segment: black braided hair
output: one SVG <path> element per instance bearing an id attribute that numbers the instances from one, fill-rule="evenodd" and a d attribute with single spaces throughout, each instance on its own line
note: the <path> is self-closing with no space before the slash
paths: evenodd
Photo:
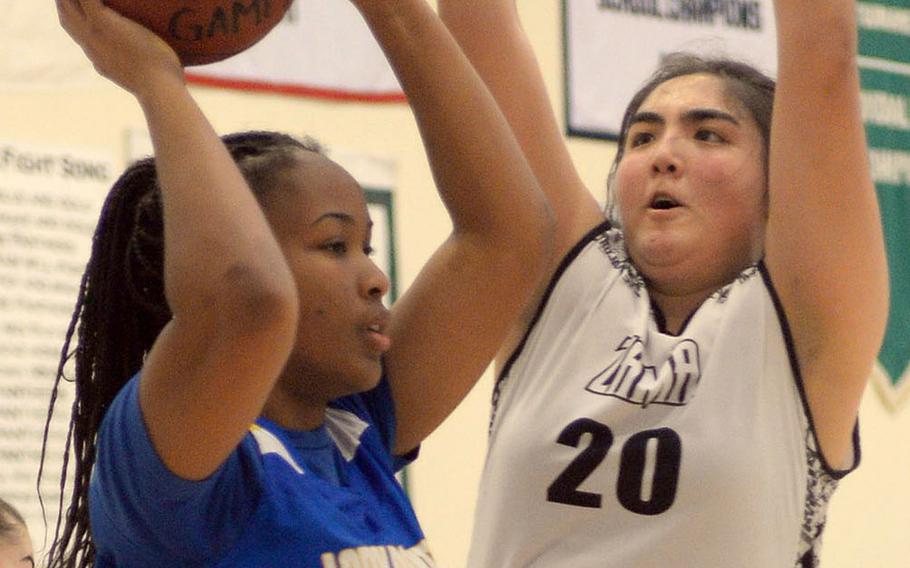
<path id="1" fill-rule="evenodd" d="M 66 333 L 49 406 L 38 478 L 39 489 L 47 448 L 48 434 L 61 380 L 75 381 L 75 398 L 65 444 L 60 484 L 61 494 L 54 540 L 48 553 L 47 566 L 51 568 L 84 568 L 93 565 L 95 552 L 90 532 L 87 500 L 90 476 L 95 460 L 97 434 L 103 417 L 117 393 L 141 367 L 156 338 L 172 316 L 165 297 L 163 267 L 164 245 L 161 197 L 153 157 L 132 163 L 114 184 L 103 206 L 93 238 L 91 255 L 81 281 L 72 318 Z M 253 131 L 227 135 L 222 139 L 260 203 L 267 191 L 276 185 L 281 174 L 295 163 L 300 151 L 324 153 L 318 143 L 310 139 L 301 141 L 279 132 Z M 69 457 L 74 459 L 72 496 L 64 514 L 63 501 L 69 479 Z M 64 377 L 64 368 L 71 358 L 75 361 L 75 379 Z M 75 348 L 70 347 L 75 335 L 77 339 Z"/>

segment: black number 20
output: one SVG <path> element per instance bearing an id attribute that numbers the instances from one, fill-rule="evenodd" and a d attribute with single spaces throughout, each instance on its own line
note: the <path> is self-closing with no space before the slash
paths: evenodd
<path id="1" fill-rule="evenodd" d="M 674 503 L 678 483 L 682 444 L 678 434 L 669 428 L 660 428 L 640 432 L 630 437 L 622 448 L 616 491 L 620 504 L 629 511 L 644 515 L 656 515 L 667 511 Z M 613 434 L 609 427 L 592 419 L 582 418 L 571 422 L 560 434 L 557 443 L 577 448 L 583 435 L 587 434 L 591 436 L 589 444 L 576 456 L 548 488 L 547 501 L 582 507 L 601 508 L 602 494 L 583 491 L 577 489 L 604 460 L 613 442 Z M 651 486 L 650 496 L 645 500 L 642 495 L 646 465 L 647 446 L 652 439 L 656 444 L 656 455 Z"/>

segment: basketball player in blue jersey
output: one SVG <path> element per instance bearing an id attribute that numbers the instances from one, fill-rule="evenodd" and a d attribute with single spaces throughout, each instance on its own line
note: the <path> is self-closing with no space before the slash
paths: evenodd
<path id="1" fill-rule="evenodd" d="M 64 362 L 75 331 L 76 399 L 71 427 L 75 466 L 72 499 L 50 554 L 49 566 L 194 567 L 265 567 L 434 566 L 419 525 L 394 473 L 455 406 L 492 359 L 543 273 L 552 221 L 545 199 L 502 114 L 442 24 L 424 0 L 359 0 L 355 2 L 392 62 L 416 115 L 441 196 L 450 211 L 454 230 L 390 313 L 381 303 L 390 283 L 369 258 L 371 225 L 363 193 L 351 176 L 312 146 L 272 132 L 249 132 L 218 138 L 189 93 L 175 53 L 148 31 L 107 9 L 100 0 L 57 0 L 61 22 L 102 74 L 135 96 L 147 119 L 156 157 L 133 164 L 115 184 L 104 206 L 64 352 Z"/>
<path id="2" fill-rule="evenodd" d="M 558 226 L 551 277 L 501 352 L 487 460 L 481 484 L 469 566 L 473 568 L 561 567 L 583 568 L 754 567 L 816 566 L 828 500 L 837 480 L 858 465 L 857 411 L 883 335 L 888 303 L 887 272 L 878 207 L 868 165 L 860 108 L 854 0 L 775 0 L 778 49 L 778 83 L 742 63 L 681 55 L 670 57 L 630 103 L 623 120 L 610 188 L 615 219 L 605 216 L 572 165 L 513 0 L 439 0 L 440 14 L 499 102 L 553 208 Z"/>

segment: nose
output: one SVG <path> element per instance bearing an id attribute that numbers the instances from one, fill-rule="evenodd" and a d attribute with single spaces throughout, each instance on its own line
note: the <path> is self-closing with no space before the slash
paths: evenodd
<path id="1" fill-rule="evenodd" d="M 654 162 L 653 168 L 655 173 L 674 173 L 677 171 L 677 167 L 675 163 L 667 161 L 662 162 Z"/>
<path id="2" fill-rule="evenodd" d="M 390 286 L 390 281 L 386 274 L 368 257 L 366 257 L 366 264 L 361 281 L 361 292 L 366 298 L 375 299 L 381 299 L 388 293 Z"/>
<path id="3" fill-rule="evenodd" d="M 683 162 L 680 150 L 677 146 L 675 139 L 667 138 L 662 141 L 656 146 L 652 162 L 652 172 L 655 174 L 663 174 L 678 175 L 682 170 Z"/>

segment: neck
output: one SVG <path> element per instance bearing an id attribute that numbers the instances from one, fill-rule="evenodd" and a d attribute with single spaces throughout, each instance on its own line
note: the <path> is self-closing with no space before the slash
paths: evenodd
<path id="1" fill-rule="evenodd" d="M 658 286 L 649 285 L 648 289 L 652 301 L 660 310 L 664 318 L 665 330 L 671 334 L 678 335 L 682 330 L 683 326 L 689 318 L 699 307 L 717 288 L 706 289 L 683 293 L 661 290 Z"/>
<path id="2" fill-rule="evenodd" d="M 279 382 L 272 391 L 260 415 L 287 430 L 314 430 L 322 425 L 325 418 L 326 402 L 311 401 L 287 390 Z"/>
<path id="3" fill-rule="evenodd" d="M 678 276 L 681 271 L 677 268 L 662 270 L 650 269 L 650 274 L 640 271 L 645 280 L 650 297 L 661 311 L 665 319 L 666 331 L 673 334 L 678 334 L 689 317 L 713 294 L 718 290 L 734 281 L 747 266 L 737 267 L 721 274 L 704 271 L 684 272 L 682 277 Z"/>

